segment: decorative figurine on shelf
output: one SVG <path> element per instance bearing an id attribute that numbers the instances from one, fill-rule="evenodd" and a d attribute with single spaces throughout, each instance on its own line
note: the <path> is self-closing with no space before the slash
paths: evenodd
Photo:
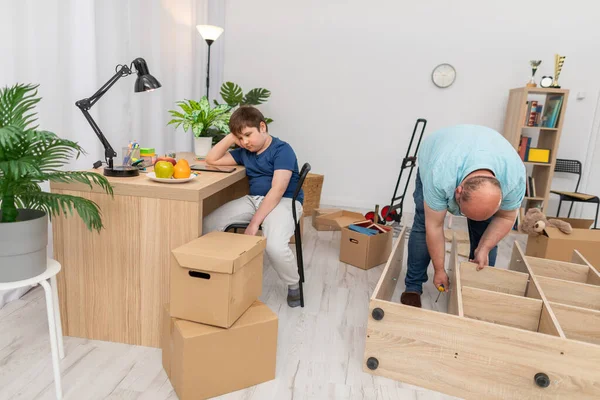
<path id="1" fill-rule="evenodd" d="M 528 87 L 537 87 L 534 76 L 537 71 L 538 67 L 542 62 L 541 60 L 530 60 L 530 64 L 532 68 L 532 75 L 530 81 L 525 85 Z"/>
<path id="2" fill-rule="evenodd" d="M 551 87 L 556 88 L 560 88 L 560 86 L 558 83 L 558 79 L 560 74 L 566 57 L 565 56 L 561 56 L 557 53 L 555 56 L 555 68 L 554 79 Z"/>

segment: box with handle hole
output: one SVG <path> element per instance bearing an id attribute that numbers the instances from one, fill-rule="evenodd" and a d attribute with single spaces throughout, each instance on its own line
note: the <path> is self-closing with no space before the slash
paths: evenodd
<path id="1" fill-rule="evenodd" d="M 225 328 L 229 328 L 258 298 L 262 291 L 263 257 L 266 241 L 265 237 L 244 235 L 224 232 L 211 232 L 171 251 L 170 313 L 172 317 Z"/>

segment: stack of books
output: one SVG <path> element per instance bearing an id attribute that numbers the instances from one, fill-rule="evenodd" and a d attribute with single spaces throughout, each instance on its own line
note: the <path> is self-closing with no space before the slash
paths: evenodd
<path id="1" fill-rule="evenodd" d="M 527 108 L 525 116 L 524 126 L 533 127 L 557 128 L 564 95 L 558 95 L 548 95 L 545 107 L 536 100 L 527 101 Z"/>
<path id="2" fill-rule="evenodd" d="M 531 147 L 531 137 L 521 136 L 518 148 L 518 152 L 521 159 L 528 162 L 549 163 L 550 161 L 550 149 L 536 148 Z"/>

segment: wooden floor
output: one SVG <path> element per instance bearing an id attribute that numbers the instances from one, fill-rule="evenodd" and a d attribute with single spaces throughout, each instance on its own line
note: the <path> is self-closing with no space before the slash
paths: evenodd
<path id="1" fill-rule="evenodd" d="M 304 247 L 306 282 L 305 291 L 306 307 L 290 309 L 285 302 L 286 291 L 271 267 L 265 267 L 263 295 L 261 299 L 279 315 L 279 329 L 276 380 L 220 397 L 220 399 L 380 399 L 449 399 L 453 397 L 383 378 L 373 376 L 362 371 L 362 363 L 369 299 L 384 266 L 365 271 L 338 262 L 340 232 L 318 232 L 313 229 L 309 217 L 305 221 Z M 61 363 L 65 399 L 178 399 L 161 365 L 161 350 L 143 347 L 65 337 L 65 358 Z M 13 301 L 0 310 L 0 399 L 54 399 L 54 391 L 44 295 L 41 288 L 37 287 L 18 300 Z M 513 242 L 519 239 L 524 245 L 524 236 L 511 233 L 500 245 L 497 267 L 508 266 Z M 425 285 L 423 299 L 424 307 L 433 308 L 437 293 L 430 282 Z M 466 224 L 463 218 L 454 218 L 453 229 L 466 230 Z M 405 282 L 401 278 L 394 298 L 397 302 Z M 407 215 L 407 224 L 412 223 Z"/>

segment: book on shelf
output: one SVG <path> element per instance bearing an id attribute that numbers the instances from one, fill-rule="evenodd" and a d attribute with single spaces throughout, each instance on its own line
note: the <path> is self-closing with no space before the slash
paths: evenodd
<path id="1" fill-rule="evenodd" d="M 530 193 L 529 194 L 528 197 L 537 197 L 536 192 L 535 186 L 535 182 L 534 177 L 530 176 L 528 176 L 527 183 L 526 192 Z"/>
<path id="2" fill-rule="evenodd" d="M 531 101 L 527 101 L 527 108 L 525 116 L 524 126 L 531 127 L 536 127 L 541 126 L 543 105 L 538 102 L 539 101 L 533 100 Z"/>
<path id="3" fill-rule="evenodd" d="M 547 103 L 542 115 L 541 122 L 541 127 L 553 128 L 557 128 L 564 95 L 549 95 L 547 98 Z"/>
<path id="4" fill-rule="evenodd" d="M 551 152 L 550 149 L 537 148 L 531 147 L 531 139 L 533 138 L 521 135 L 517 151 L 522 161 L 526 162 L 549 163 L 550 161 L 550 156 Z"/>
<path id="5" fill-rule="evenodd" d="M 520 157 L 523 161 L 527 161 L 527 155 L 528 155 L 531 144 L 531 137 L 523 136 L 521 136 L 520 143 L 518 147 L 518 152 Z"/>
<path id="6" fill-rule="evenodd" d="M 543 163 L 549 163 L 550 161 L 550 149 L 536 148 L 529 148 L 527 153 L 526 156 L 526 161 L 532 162 Z"/>

